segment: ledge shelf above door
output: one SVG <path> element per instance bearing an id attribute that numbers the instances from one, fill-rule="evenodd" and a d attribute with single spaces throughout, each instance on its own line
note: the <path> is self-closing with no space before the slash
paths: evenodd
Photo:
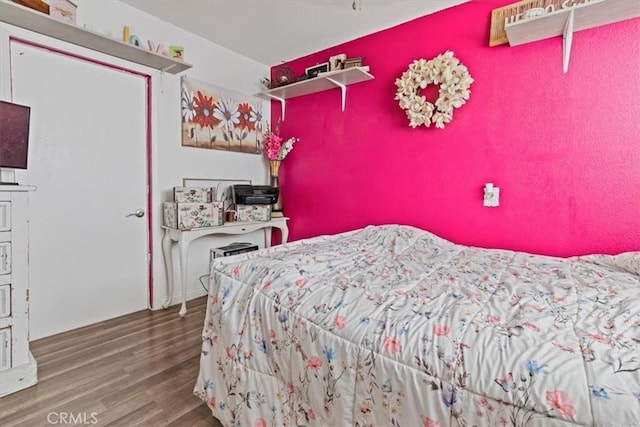
<path id="1" fill-rule="evenodd" d="M 341 90 L 341 103 L 342 111 L 345 111 L 346 91 L 346 86 L 374 79 L 374 76 L 369 73 L 368 67 L 356 67 L 330 72 L 320 74 L 316 77 L 268 90 L 259 94 L 280 102 L 282 111 L 282 118 L 284 121 L 285 115 L 285 104 L 287 99 L 338 88 Z"/>
<path id="2" fill-rule="evenodd" d="M 150 51 L 100 34 L 83 28 L 73 24 L 59 21 L 42 13 L 5 0 L 0 0 L 0 21 L 57 39 L 90 49 L 169 73 L 176 74 L 192 67 L 191 65 Z"/>
<path id="3" fill-rule="evenodd" d="M 589 0 L 581 4 L 547 13 L 537 17 L 526 19 L 520 19 L 514 22 L 505 24 L 505 30 L 510 46 L 514 46 L 558 36 L 563 36 L 564 40 L 563 47 L 563 70 L 567 73 L 571 49 L 573 32 L 593 28 L 634 18 L 640 17 L 640 6 L 638 0 Z"/>

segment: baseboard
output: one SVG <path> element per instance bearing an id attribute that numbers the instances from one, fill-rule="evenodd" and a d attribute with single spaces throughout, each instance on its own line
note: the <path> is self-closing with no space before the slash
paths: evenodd
<path id="1" fill-rule="evenodd" d="M 186 302 L 197 298 L 202 297 L 207 295 L 207 292 L 203 287 L 196 288 L 188 289 L 186 296 Z M 181 292 L 177 292 L 179 293 L 174 293 L 172 300 L 171 306 L 173 306 L 181 304 Z M 154 301 L 154 306 L 152 310 L 158 310 L 163 309 L 162 305 L 164 301 L 164 299 L 160 301 Z"/>
<path id="2" fill-rule="evenodd" d="M 0 377 L 0 397 L 5 396 L 32 386 L 37 383 L 37 362 L 29 351 L 28 358 L 28 363 L 14 367 L 2 371 Z"/>

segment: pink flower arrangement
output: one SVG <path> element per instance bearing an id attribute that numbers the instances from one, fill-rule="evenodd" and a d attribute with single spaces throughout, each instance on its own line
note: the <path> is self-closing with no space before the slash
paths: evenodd
<path id="1" fill-rule="evenodd" d="M 264 136 L 264 153 L 269 160 L 283 160 L 293 148 L 293 144 L 299 141 L 299 138 L 292 137 L 286 140 L 280 136 L 280 121 L 278 123 L 273 131 L 268 128 Z"/>

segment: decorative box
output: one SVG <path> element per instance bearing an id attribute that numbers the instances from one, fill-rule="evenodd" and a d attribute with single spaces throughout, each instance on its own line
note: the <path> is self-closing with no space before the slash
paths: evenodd
<path id="1" fill-rule="evenodd" d="M 49 15 L 54 18 L 60 21 L 66 22 L 72 24 L 76 24 L 76 15 L 77 5 L 69 0 L 46 0 L 49 5 Z"/>
<path id="2" fill-rule="evenodd" d="M 223 206 L 222 202 L 201 203 L 186 203 L 164 202 L 164 225 L 168 227 L 179 229 L 191 229 L 218 226 L 223 224 Z"/>
<path id="3" fill-rule="evenodd" d="M 40 12 L 45 14 L 49 14 L 50 10 L 50 6 L 45 1 L 41 0 L 12 0 L 13 2 Z"/>
<path id="4" fill-rule="evenodd" d="M 270 221 L 271 217 L 271 205 L 246 205 L 238 204 L 237 206 L 236 204 L 237 218 L 238 221 Z"/>
<path id="5" fill-rule="evenodd" d="M 174 202 L 183 203 L 209 203 L 215 200 L 215 188 L 195 187 L 174 187 Z"/>

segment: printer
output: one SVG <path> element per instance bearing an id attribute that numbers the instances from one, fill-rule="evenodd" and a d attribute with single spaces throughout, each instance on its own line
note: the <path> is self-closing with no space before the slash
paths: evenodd
<path id="1" fill-rule="evenodd" d="M 240 185 L 232 185 L 233 204 L 238 205 L 271 205 L 277 202 L 279 192 L 279 188 L 266 185 L 249 185 L 244 184 Z"/>

